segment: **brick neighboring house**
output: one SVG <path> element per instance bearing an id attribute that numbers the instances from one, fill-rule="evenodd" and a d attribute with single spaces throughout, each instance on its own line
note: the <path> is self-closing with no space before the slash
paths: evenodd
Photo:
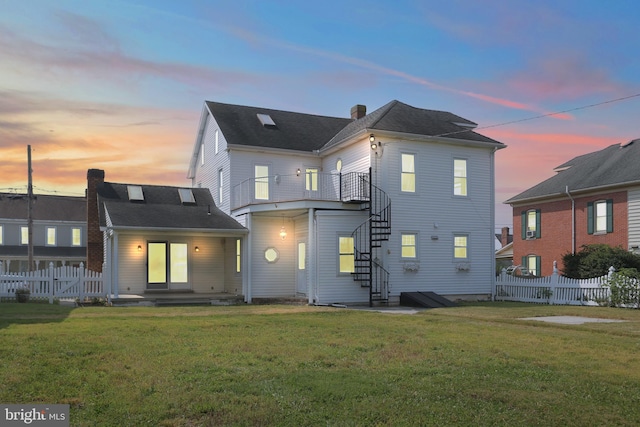
<path id="1" fill-rule="evenodd" d="M 602 150 L 579 156 L 557 167 L 556 175 L 505 201 L 512 206 L 514 231 L 513 250 L 514 264 L 519 264 L 534 275 L 545 276 L 552 274 L 554 261 L 558 261 L 558 267 L 561 271 L 563 254 L 578 252 L 583 245 L 596 244 L 606 244 L 614 247 L 619 246 L 640 254 L 640 166 L 640 138 L 625 144 L 615 144 Z"/>

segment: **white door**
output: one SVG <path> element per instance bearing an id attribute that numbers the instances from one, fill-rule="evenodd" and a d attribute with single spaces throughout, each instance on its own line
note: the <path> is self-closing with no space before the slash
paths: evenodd
<path id="1" fill-rule="evenodd" d="M 297 293 L 305 295 L 307 294 L 307 281 L 306 248 L 306 240 L 299 240 L 297 243 L 297 258 L 296 271 Z"/>

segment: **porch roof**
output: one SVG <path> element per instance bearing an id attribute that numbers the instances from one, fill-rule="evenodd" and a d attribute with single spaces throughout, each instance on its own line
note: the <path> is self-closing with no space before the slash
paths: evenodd
<path id="1" fill-rule="evenodd" d="M 155 229 L 174 229 L 212 231 L 218 230 L 243 232 L 247 229 L 216 207 L 210 192 L 205 188 L 190 188 L 195 200 L 190 203 L 184 203 L 181 199 L 178 191 L 180 187 L 142 185 L 143 200 L 129 200 L 128 191 L 128 184 L 119 184 L 106 182 L 98 186 L 98 199 L 101 227 L 109 226 L 126 228 Z"/>

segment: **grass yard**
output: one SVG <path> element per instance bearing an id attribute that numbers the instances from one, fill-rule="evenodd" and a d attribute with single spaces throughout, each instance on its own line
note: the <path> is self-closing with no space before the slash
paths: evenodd
<path id="1" fill-rule="evenodd" d="M 348 309 L 294 306 L 70 308 L 55 305 L 2 303 L 0 307 L 0 403 L 69 403 L 72 426 L 429 426 L 634 426 L 640 424 L 640 311 L 594 307 L 571 307 L 500 303 L 488 303 L 425 311 L 414 315 L 381 313 Z M 519 320 L 523 316 L 571 315 L 623 319 L 628 322 L 565 325 Z"/>

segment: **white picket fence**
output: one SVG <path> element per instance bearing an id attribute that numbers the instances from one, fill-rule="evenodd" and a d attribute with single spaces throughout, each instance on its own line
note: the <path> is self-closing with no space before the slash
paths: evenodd
<path id="1" fill-rule="evenodd" d="M 20 288 L 28 288 L 30 292 L 30 299 L 48 299 L 50 304 L 57 300 L 62 300 L 66 299 L 83 301 L 87 298 L 107 298 L 108 295 L 104 285 L 105 282 L 102 273 L 94 272 L 85 268 L 82 262 L 79 267 L 66 266 L 56 267 L 51 262 L 47 269 L 22 273 L 0 273 L 0 298 L 16 298 L 15 291 Z"/>
<path id="2" fill-rule="evenodd" d="M 586 279 L 574 279 L 558 275 L 557 264 L 554 260 L 553 275 L 545 277 L 533 277 L 510 275 L 504 268 L 496 280 L 496 287 L 493 298 L 497 301 L 512 301 L 572 305 L 599 305 L 607 302 L 610 297 L 610 289 L 604 285 L 614 272 L 614 267 L 610 268 L 608 274 L 601 277 Z"/>

